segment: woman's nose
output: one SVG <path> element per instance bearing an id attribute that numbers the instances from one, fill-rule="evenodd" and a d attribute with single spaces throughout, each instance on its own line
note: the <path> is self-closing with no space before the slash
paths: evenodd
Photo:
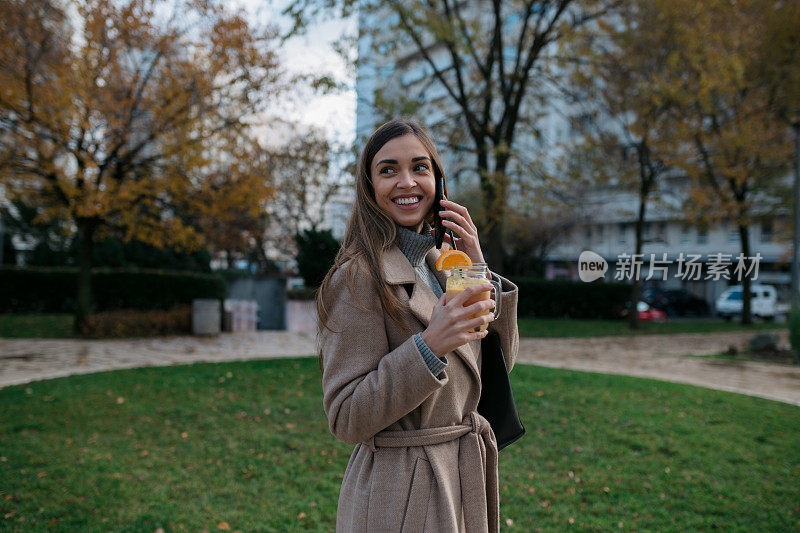
<path id="1" fill-rule="evenodd" d="M 399 173 L 397 188 L 410 188 L 416 185 L 416 181 L 414 180 L 413 175 L 408 171 L 404 170 Z"/>

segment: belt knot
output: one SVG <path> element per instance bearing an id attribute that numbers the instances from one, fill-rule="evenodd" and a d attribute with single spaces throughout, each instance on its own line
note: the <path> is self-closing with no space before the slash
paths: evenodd
<path id="1" fill-rule="evenodd" d="M 488 421 L 476 411 L 472 411 L 469 413 L 470 423 L 472 427 L 472 432 L 480 435 L 487 432 L 490 428 L 490 425 Z"/>

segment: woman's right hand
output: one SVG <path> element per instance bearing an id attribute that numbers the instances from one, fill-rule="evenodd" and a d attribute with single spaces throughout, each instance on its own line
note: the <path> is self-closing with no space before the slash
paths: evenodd
<path id="1" fill-rule="evenodd" d="M 483 292 L 491 291 L 493 286 L 488 283 L 470 286 L 448 301 L 446 294 L 442 295 L 433 311 L 428 327 L 420 334 L 421 338 L 436 356 L 440 357 L 469 342 L 481 339 L 488 334 L 488 329 L 477 332 L 470 332 L 469 330 L 489 323 L 495 318 L 492 312 L 470 319 L 469 317 L 494 308 L 493 299 L 481 300 L 465 307 L 465 303 Z"/>

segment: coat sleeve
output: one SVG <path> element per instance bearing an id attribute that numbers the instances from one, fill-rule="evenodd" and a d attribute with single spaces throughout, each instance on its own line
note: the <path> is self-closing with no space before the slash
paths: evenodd
<path id="1" fill-rule="evenodd" d="M 511 372 L 517 358 L 519 346 L 519 336 L 517 320 L 517 307 L 519 291 L 518 287 L 511 281 L 497 274 L 492 273 L 494 279 L 501 283 L 502 294 L 501 313 L 500 318 L 489 324 L 489 331 L 495 331 L 499 334 L 506 365 L 508 372 Z"/>
<path id="2" fill-rule="evenodd" d="M 331 433 L 340 440 L 350 445 L 367 440 L 418 407 L 428 396 L 448 382 L 446 371 L 434 377 L 423 358 L 410 332 L 407 341 L 390 351 L 384 320 L 391 320 L 384 313 L 376 288 L 363 277 L 353 295 L 347 285 L 345 272 L 343 267 L 333 276 L 325 298 L 326 306 L 332 319 L 329 325 L 333 331 L 324 328 L 320 333 L 320 346 L 323 359 L 323 404 L 328 420 Z"/>

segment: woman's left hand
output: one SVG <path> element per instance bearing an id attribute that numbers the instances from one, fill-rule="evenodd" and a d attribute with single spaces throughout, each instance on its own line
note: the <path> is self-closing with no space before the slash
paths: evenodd
<path id="1" fill-rule="evenodd" d="M 449 200 L 442 200 L 441 204 L 445 209 L 440 214 L 444 228 L 453 230 L 459 238 L 456 238 L 454 244 L 450 235 L 446 233 L 444 239 L 451 247 L 463 251 L 469 256 L 473 263 L 484 263 L 485 261 L 481 250 L 477 228 L 473 222 L 467 208 Z"/>

